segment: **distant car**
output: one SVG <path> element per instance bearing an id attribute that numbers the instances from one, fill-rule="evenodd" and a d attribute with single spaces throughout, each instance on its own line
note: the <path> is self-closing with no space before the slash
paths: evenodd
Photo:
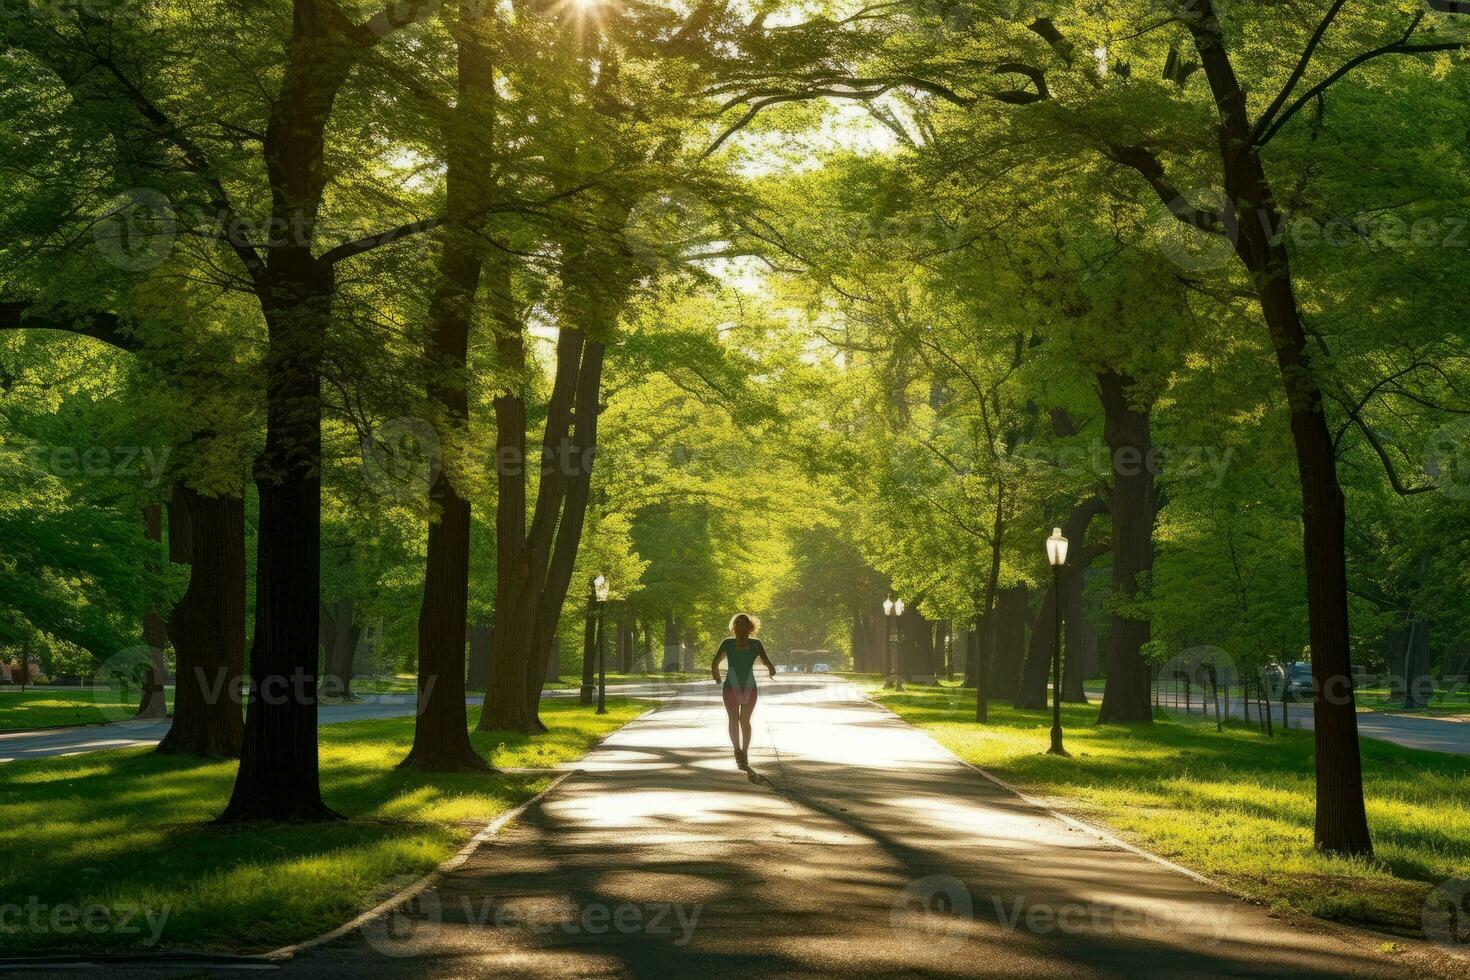
<path id="1" fill-rule="evenodd" d="M 815 663 L 812 668 L 812 672 L 817 673 L 825 673 L 830 672 L 830 666 L 826 663 Z"/>
<path id="2" fill-rule="evenodd" d="M 789 673 L 794 671 L 795 669 L 792 665 L 786 664 L 777 664 L 775 669 L 777 673 Z"/>
<path id="3" fill-rule="evenodd" d="M 1311 701 L 1315 690 L 1310 664 L 1295 662 L 1283 665 L 1276 663 L 1268 664 L 1263 670 L 1267 695 L 1273 699 L 1285 698 L 1294 701 Z"/>
<path id="4" fill-rule="evenodd" d="M 1286 694 L 1289 699 L 1297 701 L 1311 701 L 1315 687 L 1310 664 L 1301 663 L 1293 663 L 1286 665 Z"/>

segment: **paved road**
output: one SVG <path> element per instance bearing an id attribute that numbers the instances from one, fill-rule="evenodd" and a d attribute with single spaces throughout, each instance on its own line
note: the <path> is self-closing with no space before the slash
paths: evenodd
<path id="1" fill-rule="evenodd" d="M 716 688 L 709 684 L 687 685 L 673 702 L 613 735 L 573 775 L 411 904 L 335 942 L 286 960 L 282 972 L 314 980 L 368 976 L 465 977 L 1033 976 L 1038 977 L 1407 976 L 1406 968 L 1375 950 L 1376 940 L 1315 924 L 1283 921 L 1176 872 L 1072 828 L 963 767 L 926 736 L 846 688 L 784 679 L 763 687 L 751 760 L 760 774 L 749 779 L 732 765 Z"/>
<path id="2" fill-rule="evenodd" d="M 1439 718 L 1369 712 L 1359 712 L 1357 716 L 1360 737 L 1378 739 L 1411 748 L 1465 755 L 1470 755 L 1470 722 Z M 1311 704 L 1289 702 L 1287 716 L 1289 727 L 1310 730 L 1314 728 Z M 1238 698 L 1232 697 L 1229 717 L 1242 718 L 1243 706 Z M 1282 719 L 1280 702 L 1274 702 L 1271 707 L 1272 723 L 1279 725 Z M 1196 695 L 1191 711 L 1197 716 L 1201 714 L 1200 701 Z M 1102 691 L 1088 690 L 1088 698 L 1100 702 Z M 1255 721 L 1256 712 L 1252 710 L 1250 718 Z M 1183 711 L 1181 697 L 1178 710 Z"/>
<path id="3" fill-rule="evenodd" d="M 168 731 L 168 720 L 152 721 L 127 720 L 110 724 L 24 732 L 0 733 L 0 762 L 78 754 L 100 750 L 157 744 Z M 319 712 L 319 724 L 408 716 L 415 713 L 416 695 L 371 695 L 358 702 L 322 706 Z M 659 698 L 671 696 L 674 687 L 666 682 L 654 681 L 607 686 L 608 696 L 626 698 Z M 546 690 L 542 698 L 555 699 L 577 696 L 578 690 Z M 468 705 L 479 705 L 484 698 L 477 696 L 466 699 Z"/>

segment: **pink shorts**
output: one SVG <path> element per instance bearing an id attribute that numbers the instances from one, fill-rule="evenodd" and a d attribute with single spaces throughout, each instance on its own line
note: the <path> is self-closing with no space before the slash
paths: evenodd
<path id="1" fill-rule="evenodd" d="M 744 689 L 732 685 L 723 687 L 722 696 L 727 712 L 733 713 L 737 706 L 743 706 L 748 710 L 754 707 L 758 696 L 758 689 L 754 686 Z"/>

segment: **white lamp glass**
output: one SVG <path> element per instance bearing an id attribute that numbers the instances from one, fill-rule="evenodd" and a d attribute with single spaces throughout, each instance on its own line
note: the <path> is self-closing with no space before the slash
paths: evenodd
<path id="1" fill-rule="evenodd" d="M 1055 567 L 1065 565 L 1068 547 L 1068 539 L 1062 535 L 1060 527 L 1058 527 L 1053 529 L 1052 535 L 1047 539 L 1046 545 L 1049 564 Z"/>
<path id="2" fill-rule="evenodd" d="M 894 606 L 895 614 L 899 616 L 903 615 L 905 607 L 904 603 L 902 599 L 895 600 Z"/>
<path id="3" fill-rule="evenodd" d="M 609 584 L 605 575 L 599 574 L 593 581 L 595 595 L 599 602 L 606 601 L 609 590 Z"/>
<path id="4" fill-rule="evenodd" d="M 890 598 L 883 601 L 883 608 L 886 616 L 893 614 L 894 604 L 893 600 Z"/>

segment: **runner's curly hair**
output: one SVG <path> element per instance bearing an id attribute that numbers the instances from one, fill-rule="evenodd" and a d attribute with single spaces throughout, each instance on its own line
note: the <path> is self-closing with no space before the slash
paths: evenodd
<path id="1" fill-rule="evenodd" d="M 729 625 L 731 633 L 742 638 L 752 636 L 760 629 L 760 622 L 758 618 L 745 613 L 739 613 L 732 618 Z"/>

